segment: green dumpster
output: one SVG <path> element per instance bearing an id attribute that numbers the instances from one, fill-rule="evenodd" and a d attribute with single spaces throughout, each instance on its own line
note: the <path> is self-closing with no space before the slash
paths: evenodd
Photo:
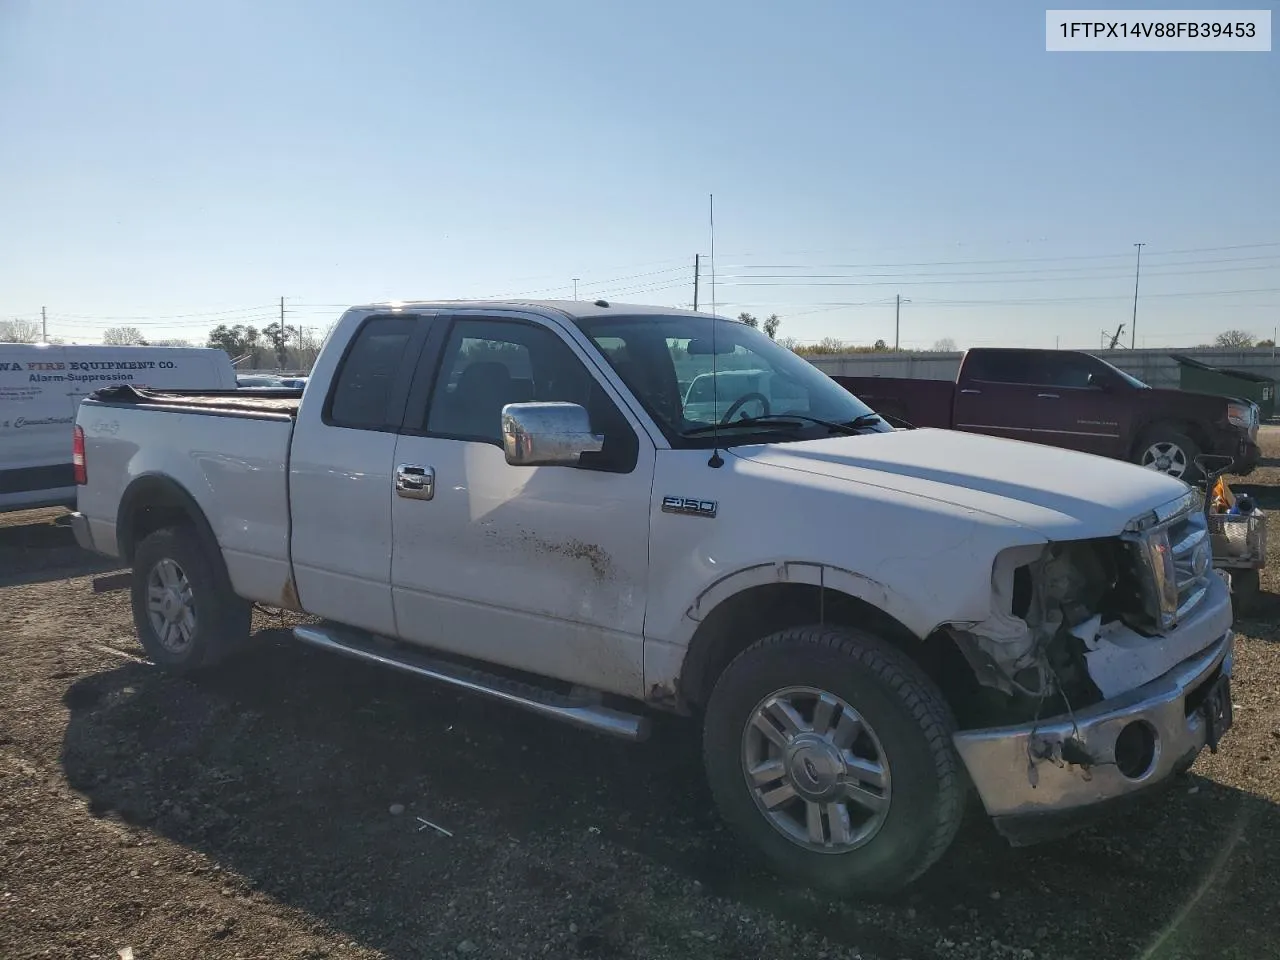
<path id="1" fill-rule="evenodd" d="M 1272 377 L 1244 370 L 1214 367 L 1196 359 L 1183 355 L 1169 354 L 1180 366 L 1180 389 L 1219 396 L 1251 400 L 1258 405 L 1260 419 L 1269 420 L 1275 413 L 1277 382 Z"/>

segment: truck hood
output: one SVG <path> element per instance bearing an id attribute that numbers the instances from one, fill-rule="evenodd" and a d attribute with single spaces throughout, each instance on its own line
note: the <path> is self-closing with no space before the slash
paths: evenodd
<path id="1" fill-rule="evenodd" d="M 1141 392 L 1144 397 L 1175 402 L 1187 405 L 1193 402 L 1203 409 L 1219 413 L 1225 417 L 1225 411 L 1228 403 L 1232 401 L 1247 403 L 1252 402 L 1246 398 L 1240 397 L 1229 397 L 1217 394 L 1212 394 L 1195 391 L 1156 387 L 1151 387 Z"/>
<path id="2" fill-rule="evenodd" d="M 998 517 L 1035 531 L 1053 541 L 1118 535 L 1131 519 L 1186 494 L 1190 488 L 1180 480 L 1126 462 L 1026 442 L 944 430 L 923 428 L 799 442 L 734 447 L 732 453 L 753 463 L 833 480 L 894 490 L 905 499 L 926 498 Z"/>

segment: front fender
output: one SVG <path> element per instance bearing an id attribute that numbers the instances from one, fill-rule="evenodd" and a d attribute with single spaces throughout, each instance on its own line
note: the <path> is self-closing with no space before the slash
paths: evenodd
<path id="1" fill-rule="evenodd" d="M 783 583 L 811 585 L 839 592 L 864 601 L 904 623 L 913 611 L 909 600 L 892 587 L 875 579 L 841 567 L 802 560 L 790 560 L 760 564 L 734 572 L 710 584 L 693 601 L 686 612 L 687 619 L 693 622 L 695 631 L 707 614 L 721 603 L 742 592 L 760 586 Z"/>

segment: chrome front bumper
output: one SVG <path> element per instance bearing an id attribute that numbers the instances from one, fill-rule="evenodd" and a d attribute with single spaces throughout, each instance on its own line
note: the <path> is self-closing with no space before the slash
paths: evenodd
<path id="1" fill-rule="evenodd" d="M 1149 683 L 1074 714 L 1049 718 L 1039 723 L 959 732 L 953 740 L 989 815 L 996 818 L 1072 812 L 1147 789 L 1188 767 L 1207 743 L 1208 725 L 1199 701 L 1209 685 L 1232 670 L 1233 634 L 1229 629 L 1216 642 Z M 1145 725 L 1144 735 L 1154 735 L 1154 754 L 1147 769 L 1136 776 L 1126 775 L 1116 763 L 1116 742 L 1123 729 L 1136 722 Z M 1068 760 L 1062 759 L 1063 744 L 1074 736 L 1093 762 L 1085 766 L 1070 762 L 1072 744 L 1068 744 Z"/>

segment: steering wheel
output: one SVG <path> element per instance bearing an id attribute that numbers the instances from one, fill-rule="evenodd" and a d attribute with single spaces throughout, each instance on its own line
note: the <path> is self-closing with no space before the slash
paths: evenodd
<path id="1" fill-rule="evenodd" d="M 770 409 L 768 398 L 758 392 L 750 392 L 741 396 L 733 402 L 720 421 L 723 424 L 729 422 L 733 415 L 744 406 L 746 402 L 755 399 L 759 400 L 762 406 L 762 415 L 769 415 Z"/>

